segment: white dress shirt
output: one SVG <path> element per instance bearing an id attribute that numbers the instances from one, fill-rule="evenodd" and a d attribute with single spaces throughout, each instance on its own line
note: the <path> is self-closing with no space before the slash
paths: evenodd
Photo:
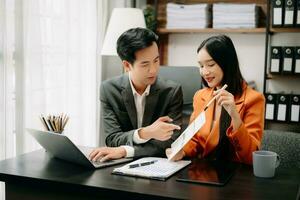
<path id="1" fill-rule="evenodd" d="M 133 141 L 135 144 L 141 144 L 147 142 L 148 140 L 143 139 L 139 136 L 138 132 L 140 129 L 141 128 L 144 114 L 146 100 L 146 96 L 148 96 L 150 91 L 150 85 L 147 86 L 143 94 L 141 95 L 137 92 L 133 85 L 130 75 L 130 71 L 129 74 L 129 80 L 133 94 L 135 105 L 137 113 L 137 125 L 138 129 L 134 130 Z M 126 157 L 133 157 L 134 155 L 134 148 L 131 146 L 125 145 L 121 146 L 124 147 L 126 151 Z"/>

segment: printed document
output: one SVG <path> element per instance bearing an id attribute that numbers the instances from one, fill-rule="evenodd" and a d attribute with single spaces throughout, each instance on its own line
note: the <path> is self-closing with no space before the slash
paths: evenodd
<path id="1" fill-rule="evenodd" d="M 171 151 L 172 153 L 168 156 L 168 160 L 170 160 L 185 146 L 188 142 L 198 131 L 205 123 L 206 119 L 205 118 L 205 113 L 203 110 L 198 116 L 185 130 L 171 145 Z"/>

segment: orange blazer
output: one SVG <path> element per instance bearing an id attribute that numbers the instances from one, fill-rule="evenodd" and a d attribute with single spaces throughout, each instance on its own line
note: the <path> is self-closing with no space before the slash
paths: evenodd
<path id="1" fill-rule="evenodd" d="M 238 129 L 234 131 L 231 123 L 226 133 L 235 150 L 235 154 L 232 160 L 248 164 L 252 164 L 252 152 L 258 149 L 260 145 L 264 128 L 265 99 L 263 95 L 249 87 L 244 82 L 243 87 L 243 92 L 241 96 L 235 99 L 236 108 L 241 117 L 242 123 Z M 206 121 L 203 126 L 186 145 L 184 149 L 185 154 L 190 157 L 204 157 L 217 147 L 219 139 L 219 119 L 215 124 L 210 131 L 211 124 L 213 119 L 213 106 L 210 106 L 205 112 Z M 193 112 L 190 118 L 191 123 L 203 110 L 211 98 L 214 90 L 211 88 L 205 88 L 196 92 L 193 101 Z"/>

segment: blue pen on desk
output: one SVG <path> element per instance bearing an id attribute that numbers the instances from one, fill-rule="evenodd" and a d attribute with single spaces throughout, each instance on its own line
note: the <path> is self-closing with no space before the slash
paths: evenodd
<path id="1" fill-rule="evenodd" d="M 153 160 L 151 161 L 145 162 L 133 164 L 129 165 L 129 168 L 134 168 L 138 167 L 145 166 L 152 164 L 153 164 L 159 160 Z"/>

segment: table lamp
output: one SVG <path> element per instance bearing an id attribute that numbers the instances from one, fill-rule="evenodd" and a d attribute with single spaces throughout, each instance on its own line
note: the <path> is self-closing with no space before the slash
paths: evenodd
<path id="1" fill-rule="evenodd" d="M 144 15 L 142 10 L 137 8 L 114 8 L 109 22 L 106 34 L 104 40 L 103 47 L 101 53 L 103 55 L 108 55 L 117 56 L 116 46 L 117 40 L 122 33 L 132 28 L 136 28 L 139 27 L 144 28 L 146 27 Z"/>

